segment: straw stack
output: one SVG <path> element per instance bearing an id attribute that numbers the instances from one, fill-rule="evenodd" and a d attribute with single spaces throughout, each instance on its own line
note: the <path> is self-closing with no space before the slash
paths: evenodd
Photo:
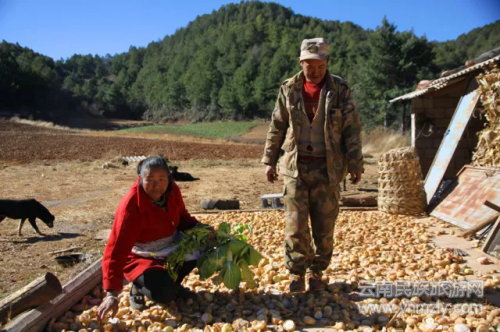
<path id="1" fill-rule="evenodd" d="M 478 133 L 479 139 L 473 158 L 473 166 L 492 167 L 500 167 L 500 68 L 494 64 L 486 73 L 478 75 L 477 79 L 479 86 L 480 99 L 484 109 L 481 110 L 487 121 L 486 128 Z"/>
<path id="2" fill-rule="evenodd" d="M 426 205 L 426 201 L 421 172 L 418 156 L 412 147 L 406 147 L 391 150 L 379 157 L 379 186 L 378 207 L 380 211 L 397 214 L 412 215 L 419 215 L 424 213 Z"/>

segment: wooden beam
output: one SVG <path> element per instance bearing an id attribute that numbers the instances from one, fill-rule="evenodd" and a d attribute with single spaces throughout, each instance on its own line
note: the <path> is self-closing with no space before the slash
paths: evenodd
<path id="1" fill-rule="evenodd" d="M 467 237 L 471 236 L 477 232 L 483 229 L 496 221 L 498 215 L 496 215 L 479 224 L 465 231 L 458 235 L 458 236 L 466 238 Z"/>
<path id="2" fill-rule="evenodd" d="M 65 285 L 64 285 L 62 294 L 49 302 L 25 313 L 17 317 L 3 328 L 1 332 L 39 332 L 44 331 L 45 327 L 51 318 L 57 318 L 63 315 L 70 309 L 96 286 L 102 281 L 101 259 L 99 259 Z"/>
<path id="3" fill-rule="evenodd" d="M 191 216 L 192 215 L 217 214 L 225 212 L 225 213 L 230 212 L 246 213 L 255 212 L 265 212 L 280 211 L 284 211 L 284 209 L 283 208 L 275 209 L 269 208 L 267 209 L 259 209 L 237 210 L 216 210 L 214 211 L 206 210 L 190 212 Z M 342 211 L 374 211 L 379 209 L 376 207 L 352 207 L 342 206 L 341 204 L 340 209 Z"/>
<path id="4" fill-rule="evenodd" d="M 75 250 L 78 250 L 83 248 L 80 246 L 77 247 L 73 247 L 66 249 L 54 251 L 49 252 L 49 254 L 53 255 L 54 254 L 58 254 L 68 252 Z"/>
<path id="5" fill-rule="evenodd" d="M 203 214 L 217 214 L 225 212 L 236 212 L 240 213 L 257 212 L 267 212 L 279 210 L 283 211 L 283 208 L 277 209 L 267 208 L 269 209 L 257 209 L 237 210 L 205 210 L 190 212 L 190 214 L 194 215 L 194 214 L 198 215 Z"/>
<path id="6" fill-rule="evenodd" d="M 487 200 L 484 202 L 484 206 L 485 205 L 490 208 L 500 213 L 500 206 L 497 205 L 492 202 L 491 202 Z"/>
<path id="7" fill-rule="evenodd" d="M 0 302 L 0 322 L 5 323 L 6 321 L 31 308 L 37 307 L 51 300 L 62 292 L 62 287 L 60 282 L 56 276 L 49 272 L 48 271 L 45 275 L 38 278 L 21 289 L 17 291 Z"/>
<path id="8" fill-rule="evenodd" d="M 487 252 L 491 244 L 495 238 L 497 234 L 500 230 L 500 215 L 496 220 L 495 224 L 494 225 L 490 231 L 487 238 L 482 247 L 482 251 L 486 253 L 489 253 Z"/>
<path id="9" fill-rule="evenodd" d="M 359 195 L 355 195 L 346 197 L 342 197 L 341 201 L 344 207 L 376 207 L 377 205 L 377 196 L 369 195 L 357 194 Z"/>
<path id="10" fill-rule="evenodd" d="M 377 206 L 371 207 L 366 207 L 362 206 L 360 207 L 356 207 L 340 206 L 340 210 L 343 211 L 377 211 L 378 209 L 378 207 Z"/>

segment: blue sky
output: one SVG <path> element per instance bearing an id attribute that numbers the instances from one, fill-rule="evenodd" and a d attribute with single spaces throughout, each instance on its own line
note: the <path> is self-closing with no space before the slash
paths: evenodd
<path id="1" fill-rule="evenodd" d="M 174 33 L 176 29 L 183 27 L 200 15 L 209 13 L 232 1 L 220 0 L 162 0 L 30 0 L 0 0 L 0 39 L 19 44 L 56 59 L 67 58 L 74 54 L 113 54 L 127 51 L 130 46 L 146 46 L 149 42 L 157 40 Z M 365 28 L 375 29 L 386 14 L 390 22 L 395 23 L 400 31 L 412 29 L 419 36 L 426 35 L 429 40 L 443 41 L 455 38 L 462 34 L 500 19 L 500 0 L 324 0 L 282 1 L 274 1 L 291 8 L 296 13 L 331 20 L 350 21 Z"/>

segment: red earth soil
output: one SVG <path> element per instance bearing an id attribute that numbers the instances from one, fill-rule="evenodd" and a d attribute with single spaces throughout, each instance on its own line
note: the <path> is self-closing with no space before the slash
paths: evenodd
<path id="1" fill-rule="evenodd" d="M 149 139 L 100 136 L 94 136 L 90 133 L 81 133 L 28 125 L 0 119 L 0 161 L 23 164 L 40 161 L 57 160 L 78 160 L 99 159 L 107 156 L 112 157 L 141 155 L 162 154 L 167 158 L 174 160 L 205 159 L 220 159 L 224 160 L 246 158 L 259 158 L 263 152 L 263 147 L 256 145 L 240 145 L 228 143 L 227 144 L 216 142 L 208 144 L 202 143 L 179 142 L 159 139 Z"/>

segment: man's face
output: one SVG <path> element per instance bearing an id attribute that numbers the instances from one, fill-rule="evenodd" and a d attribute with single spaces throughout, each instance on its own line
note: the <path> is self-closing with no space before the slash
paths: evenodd
<path id="1" fill-rule="evenodd" d="M 303 72 L 305 76 L 307 81 L 316 84 L 322 82 L 326 74 L 327 68 L 327 60 L 307 59 L 309 60 L 304 60 L 300 61 L 300 64 L 303 69 Z"/>

